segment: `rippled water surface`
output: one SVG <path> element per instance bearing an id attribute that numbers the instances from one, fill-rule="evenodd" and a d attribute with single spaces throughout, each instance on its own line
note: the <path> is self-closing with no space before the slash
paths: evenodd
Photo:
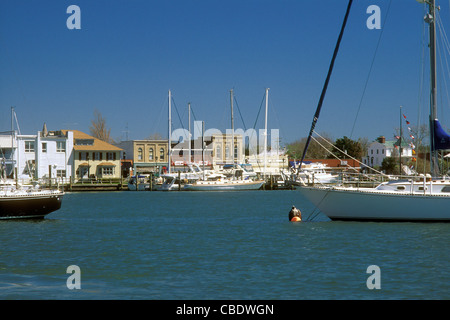
<path id="1" fill-rule="evenodd" d="M 306 218 L 314 209 L 297 191 L 242 191 L 238 192 L 134 192 L 74 193 L 65 195 L 62 209 L 49 215 L 42 221 L 0 221 L 0 299 L 284 299 L 450 299 L 450 256 L 448 250 L 450 225 L 441 223 L 378 223 L 332 222 L 321 214 L 312 222 L 294 223 L 288 222 L 288 212 L 294 203 Z M 81 289 L 68 290 L 66 283 L 69 275 L 66 271 L 69 265 L 78 265 L 81 271 Z M 371 264 L 380 267 L 380 289 L 369 290 L 365 283 L 370 275 L 366 270 Z"/>

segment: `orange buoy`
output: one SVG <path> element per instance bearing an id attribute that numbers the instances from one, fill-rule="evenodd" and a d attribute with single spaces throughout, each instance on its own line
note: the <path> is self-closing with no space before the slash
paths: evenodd
<path id="1" fill-rule="evenodd" d="M 301 218 L 297 216 L 295 216 L 289 221 L 294 222 L 300 222 L 301 220 Z"/>

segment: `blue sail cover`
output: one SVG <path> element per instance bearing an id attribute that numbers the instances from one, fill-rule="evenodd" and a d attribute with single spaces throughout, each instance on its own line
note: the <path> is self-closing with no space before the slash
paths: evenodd
<path id="1" fill-rule="evenodd" d="M 434 150 L 439 150 L 450 149 L 450 135 L 448 135 L 442 127 L 437 119 L 435 120 L 434 121 Z"/>

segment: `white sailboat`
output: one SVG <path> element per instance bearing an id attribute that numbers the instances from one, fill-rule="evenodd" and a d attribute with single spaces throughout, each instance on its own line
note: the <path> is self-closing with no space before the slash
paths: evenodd
<path id="1" fill-rule="evenodd" d="M 450 221 L 450 181 L 443 178 L 437 178 L 438 172 L 437 151 L 443 149 L 450 149 L 450 136 L 445 133 L 437 119 L 436 90 L 436 9 L 435 0 L 422 0 L 428 4 L 429 11 L 424 20 L 429 24 L 430 44 L 431 93 L 430 102 L 430 139 L 432 159 L 432 178 L 422 177 L 421 181 L 405 180 L 396 180 L 383 183 L 375 188 L 362 188 L 331 186 L 318 186 L 312 187 L 302 186 L 298 188 L 299 192 L 312 202 L 319 210 L 333 220 L 372 221 Z M 347 11 L 325 85 L 311 128 L 310 138 L 320 111 L 321 104 L 331 72 L 334 60 L 350 9 L 352 1 L 350 0 Z M 307 145 L 304 152 L 306 153 Z"/>
<path id="2" fill-rule="evenodd" d="M 256 177 L 252 174 L 247 172 L 237 165 L 235 164 L 234 149 L 234 131 L 233 108 L 233 90 L 230 90 L 231 112 L 231 119 L 232 141 L 231 147 L 233 158 L 232 172 L 235 173 L 240 172 L 239 176 L 234 175 L 230 177 L 221 172 L 216 172 L 209 175 L 205 175 L 205 171 L 204 169 L 202 178 L 190 183 L 185 184 L 184 190 L 191 191 L 226 191 L 249 190 L 259 190 L 265 182 L 263 180 L 251 179 Z M 202 131 L 204 131 L 203 127 Z"/>

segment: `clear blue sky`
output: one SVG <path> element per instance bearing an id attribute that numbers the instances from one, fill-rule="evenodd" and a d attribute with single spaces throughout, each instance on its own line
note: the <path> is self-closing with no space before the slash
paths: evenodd
<path id="1" fill-rule="evenodd" d="M 233 89 L 247 129 L 254 126 L 266 86 L 269 87 L 269 128 L 280 129 L 282 144 L 307 136 L 347 5 L 346 0 L 80 0 L 62 1 L 0 0 L 0 131 L 10 129 L 10 107 L 15 106 L 22 133 L 35 133 L 46 122 L 49 130 L 76 129 L 89 133 L 89 127 L 95 108 L 106 118 L 113 139 L 124 139 L 127 126 L 129 139 L 141 139 L 157 132 L 167 137 L 167 95 L 170 88 L 180 116 L 187 128 L 187 105 L 190 101 L 197 120 L 204 120 L 207 128 L 216 128 L 223 131 L 230 127 L 229 89 Z M 352 138 L 366 137 L 372 140 L 382 134 L 391 139 L 395 127 L 399 127 L 399 105 L 414 126 L 418 120 L 424 6 L 413 0 L 393 0 L 385 23 L 389 0 L 358 0 L 354 3 L 320 118 L 316 130 L 321 133 L 326 132 L 334 138 L 350 135 L 379 37 L 383 34 Z M 365 24 L 370 15 L 365 11 L 370 4 L 380 6 L 383 29 L 370 31 Z M 73 3 L 81 8 L 81 30 L 68 30 L 66 8 Z M 450 12 L 448 0 L 440 0 L 441 17 L 448 26 Z M 450 124 L 447 103 L 440 116 L 445 126 Z M 237 106 L 235 112 L 235 128 L 244 128 Z M 175 108 L 173 114 L 173 128 L 181 127 Z M 262 112 L 255 129 L 264 128 Z M 426 119 L 426 109 L 420 117 Z"/>

